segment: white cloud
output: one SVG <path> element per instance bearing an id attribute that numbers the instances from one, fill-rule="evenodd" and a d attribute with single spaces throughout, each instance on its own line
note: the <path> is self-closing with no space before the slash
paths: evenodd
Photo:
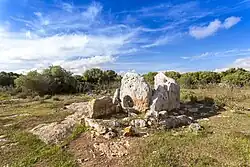
<path id="1" fill-rule="evenodd" d="M 50 65 L 54 65 L 59 64 L 66 68 L 76 72 L 81 72 L 87 68 L 102 65 L 103 63 L 114 62 L 116 55 L 123 51 L 123 47 L 127 42 L 131 36 L 127 34 L 116 36 L 108 36 L 104 35 L 100 36 L 94 35 L 86 35 L 82 34 L 68 35 L 67 34 L 61 35 L 55 35 L 48 37 L 41 37 L 31 38 L 30 32 L 27 32 L 25 35 L 8 32 L 3 32 L 8 36 L 1 37 L 0 52 L 0 60 L 1 64 L 6 64 L 9 70 L 27 69 L 31 69 L 35 68 L 38 69 L 45 68 Z M 0 65 L 2 70 L 7 70 L 5 67 Z"/>
<path id="2" fill-rule="evenodd" d="M 219 69 L 215 69 L 214 72 L 222 72 L 228 70 L 230 68 L 217 68 Z"/>
<path id="3" fill-rule="evenodd" d="M 88 20 L 93 21 L 94 21 L 97 16 L 99 15 L 102 10 L 102 6 L 98 3 L 94 3 L 90 6 L 89 6 L 85 12 L 82 12 L 82 17 L 83 17 Z"/>
<path id="4" fill-rule="evenodd" d="M 0 70 L 24 72 L 31 69 L 36 69 L 40 70 L 52 65 L 60 65 L 76 73 L 80 73 L 88 68 L 95 67 L 100 67 L 106 64 L 114 62 L 116 59 L 117 55 L 122 55 L 131 54 L 137 52 L 137 28 L 131 28 L 128 26 L 121 26 L 118 24 L 106 24 L 102 17 L 101 18 L 102 6 L 98 3 L 93 3 L 88 6 L 76 9 L 73 5 L 69 6 L 64 4 L 64 10 L 59 5 L 60 11 L 57 10 L 48 14 L 39 12 L 34 13 L 36 19 L 30 20 L 19 17 L 11 17 L 12 20 L 18 23 L 24 23 L 25 27 L 21 27 L 21 30 L 14 32 L 10 31 L 4 26 L 0 26 Z M 69 13 L 69 8 L 72 8 L 73 13 Z M 102 24 L 91 26 L 97 22 Z"/>
<path id="5" fill-rule="evenodd" d="M 232 27 L 241 21 L 241 19 L 242 18 L 233 16 L 228 18 L 227 18 L 224 23 L 223 26 L 227 29 L 228 29 Z"/>
<path id="6" fill-rule="evenodd" d="M 100 68 L 103 65 L 107 63 L 111 63 L 115 61 L 117 59 L 111 55 L 107 55 L 109 56 L 94 56 L 89 58 L 75 59 L 77 60 L 67 61 L 55 62 L 54 65 L 59 65 L 63 67 L 64 68 L 68 69 L 73 72 L 79 74 L 83 73 L 86 69 L 96 67 Z"/>
<path id="7" fill-rule="evenodd" d="M 246 57 L 244 58 L 240 58 L 235 60 L 235 61 L 231 67 L 239 68 L 243 68 L 250 71 L 250 57 Z"/>
<path id="8" fill-rule="evenodd" d="M 182 36 L 182 35 L 181 33 L 177 33 L 173 35 L 165 35 L 160 37 L 151 43 L 141 46 L 143 48 L 149 48 L 153 47 L 160 46 L 168 44 L 176 38 Z"/>
<path id="9" fill-rule="evenodd" d="M 205 38 L 209 36 L 213 35 L 218 31 L 221 29 L 228 29 L 232 27 L 241 21 L 241 18 L 233 16 L 228 18 L 222 23 L 220 20 L 217 19 L 209 23 L 208 25 L 204 26 L 193 26 L 189 28 L 189 33 L 191 36 L 197 38 L 195 39 L 200 39 Z"/>
<path id="10" fill-rule="evenodd" d="M 231 68 L 243 68 L 249 71 L 250 71 L 250 57 L 244 57 L 246 58 L 241 58 L 237 59 L 230 65 L 228 67 L 215 69 L 214 71 L 217 72 L 222 72 L 227 70 Z"/>
<path id="11" fill-rule="evenodd" d="M 42 13 L 40 12 L 34 12 L 34 15 L 38 17 L 42 17 Z"/>
<path id="12" fill-rule="evenodd" d="M 171 37 L 166 36 L 162 37 L 158 39 L 152 43 L 151 44 L 143 45 L 142 48 L 149 48 L 158 46 L 167 44 L 168 43 L 172 40 L 169 38 Z"/>
<path id="13" fill-rule="evenodd" d="M 214 34 L 221 28 L 221 21 L 220 21 L 216 19 L 212 22 L 210 22 L 208 26 L 196 27 L 198 26 L 191 27 L 189 31 L 190 35 L 198 39 L 200 39 L 205 38 Z"/>

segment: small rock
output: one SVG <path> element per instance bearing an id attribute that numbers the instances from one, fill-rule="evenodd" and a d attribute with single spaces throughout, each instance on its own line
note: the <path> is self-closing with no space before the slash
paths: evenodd
<path id="1" fill-rule="evenodd" d="M 111 132 L 106 133 L 103 137 L 107 139 L 111 139 L 116 137 L 118 135 L 114 132 L 110 131 Z"/>
<path id="2" fill-rule="evenodd" d="M 159 112 L 158 112 L 154 110 L 148 110 L 145 115 L 146 120 L 147 119 L 150 118 L 154 118 L 158 119 L 159 117 Z"/>
<path id="3" fill-rule="evenodd" d="M 160 117 L 164 117 L 168 115 L 168 112 L 166 111 L 160 111 L 159 114 Z"/>
<path id="4" fill-rule="evenodd" d="M 85 125 L 90 127 L 94 129 L 97 133 L 101 134 L 105 134 L 107 132 L 107 128 L 99 123 L 95 120 L 93 119 L 85 118 Z"/>
<path id="5" fill-rule="evenodd" d="M 7 142 L 9 140 L 2 138 L 4 139 L 0 139 L 0 142 Z"/>
<path id="6" fill-rule="evenodd" d="M 202 126 L 197 123 L 193 123 L 189 125 L 189 131 L 193 132 L 197 132 L 196 133 L 201 130 L 203 129 Z"/>
<path id="7" fill-rule="evenodd" d="M 6 138 L 8 136 L 4 135 L 0 135 L 0 139 Z"/>
<path id="8" fill-rule="evenodd" d="M 154 124 L 150 121 L 147 121 L 147 123 L 150 127 L 151 126 Z"/>
<path id="9" fill-rule="evenodd" d="M 185 115 L 181 115 L 179 116 L 170 116 L 164 120 L 160 121 L 159 124 L 160 125 L 167 129 L 180 127 L 183 126 L 191 124 L 193 121 L 193 120 Z"/>
<path id="10" fill-rule="evenodd" d="M 201 115 L 199 116 L 204 117 L 209 116 L 209 113 L 203 113 L 205 112 L 199 114 Z"/>
<path id="11" fill-rule="evenodd" d="M 124 122 L 129 122 L 131 119 L 131 117 L 126 117 L 121 120 Z"/>
<path id="12" fill-rule="evenodd" d="M 214 110 L 210 110 L 209 113 L 215 113 L 215 111 Z"/>
<path id="13" fill-rule="evenodd" d="M 204 108 L 204 104 L 199 104 L 199 108 L 201 109 Z"/>
<path id="14" fill-rule="evenodd" d="M 135 126 L 137 128 L 145 128 L 147 124 L 146 125 L 146 121 L 142 119 L 134 119 L 136 120 L 132 120 L 130 124 L 133 126 Z"/>
<path id="15" fill-rule="evenodd" d="M 77 159 L 77 162 L 80 164 L 84 162 L 84 159 Z"/>
<path id="16" fill-rule="evenodd" d="M 179 110 L 179 113 L 183 115 L 186 114 L 186 111 L 182 110 Z"/>
<path id="17" fill-rule="evenodd" d="M 203 119 L 199 119 L 199 121 L 209 121 L 209 119 L 207 118 L 201 118 Z"/>
<path id="18" fill-rule="evenodd" d="M 127 137 L 131 137 L 136 135 L 136 133 L 132 126 L 130 126 L 125 128 L 124 128 L 123 132 L 123 136 Z"/>
<path id="19" fill-rule="evenodd" d="M 12 123 L 8 124 L 5 124 L 4 127 L 9 127 L 15 124 L 10 124 Z"/>
<path id="20" fill-rule="evenodd" d="M 174 117 L 175 116 L 176 116 L 180 115 L 176 112 L 173 112 Z"/>
<path id="21" fill-rule="evenodd" d="M 147 120 L 147 124 L 150 126 L 155 125 L 157 124 L 157 120 L 155 118 L 151 117 L 150 116 Z"/>
<path id="22" fill-rule="evenodd" d="M 128 113 L 128 117 L 137 117 L 138 115 L 136 113 L 130 112 Z"/>
<path id="23" fill-rule="evenodd" d="M 223 118 L 229 118 L 231 116 L 219 115 L 216 117 Z"/>
<path id="24" fill-rule="evenodd" d="M 112 121 L 108 124 L 112 127 L 120 127 L 122 125 L 120 123 L 114 120 L 115 121 Z"/>
<path id="25" fill-rule="evenodd" d="M 197 108 L 189 108 L 188 111 L 194 113 L 196 113 L 200 110 Z"/>

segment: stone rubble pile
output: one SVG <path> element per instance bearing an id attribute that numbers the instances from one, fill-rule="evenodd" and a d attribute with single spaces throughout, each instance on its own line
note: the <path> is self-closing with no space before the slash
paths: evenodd
<path id="1" fill-rule="evenodd" d="M 58 143 L 71 134 L 74 128 L 78 124 L 84 124 L 92 129 L 95 135 L 103 135 L 104 138 L 110 139 L 119 136 L 144 136 L 140 134 L 145 134 L 145 129 L 150 128 L 159 129 L 163 128 L 168 129 L 189 125 L 195 122 L 192 117 L 187 116 L 187 112 L 198 112 L 200 108 L 195 109 L 189 108 L 181 109 L 180 102 L 180 88 L 176 81 L 171 78 L 166 77 L 163 73 L 158 73 L 155 77 L 154 89 L 152 90 L 143 77 L 135 73 L 126 73 L 121 82 L 121 87 L 115 91 L 113 98 L 107 96 L 93 100 L 89 102 L 78 103 L 74 103 L 66 107 L 67 110 L 75 111 L 75 113 L 67 117 L 62 121 L 39 125 L 31 130 L 30 132 L 38 136 L 42 140 L 47 143 Z M 192 129 L 199 129 L 198 124 L 193 124 Z M 126 115 L 121 118 L 115 117 L 115 116 L 121 114 Z"/>

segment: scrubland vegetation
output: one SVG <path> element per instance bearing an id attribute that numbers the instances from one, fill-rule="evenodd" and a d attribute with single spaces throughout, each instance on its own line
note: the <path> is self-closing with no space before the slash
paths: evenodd
<path id="1" fill-rule="evenodd" d="M 191 166 L 195 167 L 212 166 L 218 167 L 223 166 L 250 166 L 250 88 L 250 72 L 243 69 L 230 69 L 222 73 L 208 72 L 194 72 L 181 74 L 177 72 L 166 72 L 166 75 L 175 79 L 181 86 L 181 101 L 191 105 L 196 102 L 205 103 L 212 99 L 219 106 L 218 111 L 215 115 L 198 121 L 205 128 L 197 133 L 190 133 L 187 128 L 181 128 L 159 132 L 146 138 L 135 138 L 132 142 L 130 154 L 120 160 L 124 166 L 165 167 L 183 166 L 187 167 Z M 61 109 L 66 105 L 75 102 L 87 101 L 102 94 L 110 94 L 120 83 L 121 77 L 115 72 L 110 70 L 104 71 L 97 69 L 92 69 L 88 70 L 82 75 L 74 75 L 70 72 L 58 66 L 53 66 L 40 73 L 33 71 L 25 75 L 1 72 L 0 75 L 0 83 L 1 87 L 0 96 L 0 166 L 21 166 L 25 167 L 32 166 L 56 166 L 64 167 L 77 166 L 76 160 L 74 155 L 69 149 L 68 144 L 82 133 L 88 130 L 86 127 L 77 127 L 72 135 L 61 145 L 57 146 L 51 145 L 47 145 L 26 131 L 40 124 L 63 120 L 66 116 L 72 114 Z M 153 78 L 156 73 L 152 72 L 144 75 L 145 79 L 153 86 Z"/>
<path id="2" fill-rule="evenodd" d="M 42 96 L 46 95 L 67 94 L 79 93 L 94 92 L 98 93 L 102 90 L 109 91 L 114 88 L 118 88 L 121 78 L 115 71 L 109 70 L 104 71 L 99 69 L 91 69 L 86 71 L 81 75 L 75 75 L 59 66 L 51 66 L 40 73 L 36 71 L 31 71 L 24 75 L 14 73 L 10 72 L 11 73 L 1 72 L 0 75 L 0 81 L 1 93 L 0 98 L 7 98 L 11 95 L 18 95 L 18 97 L 24 98 L 28 96 L 34 97 L 38 95 Z M 233 87 L 243 87 L 250 86 L 250 72 L 241 68 L 236 69 L 232 68 L 228 70 L 220 73 L 214 72 L 203 71 L 199 72 L 190 72 L 181 74 L 177 72 L 173 71 L 165 72 L 166 76 L 170 77 L 174 79 L 180 84 L 181 88 L 191 89 L 200 88 L 206 88 L 210 86 Z M 149 84 L 153 85 L 154 77 L 158 72 L 148 72 L 150 73 L 144 74 L 144 78 L 148 81 Z"/>

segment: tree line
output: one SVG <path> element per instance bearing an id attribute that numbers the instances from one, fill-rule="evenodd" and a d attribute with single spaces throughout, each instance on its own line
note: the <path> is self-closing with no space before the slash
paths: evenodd
<path id="1" fill-rule="evenodd" d="M 52 95 L 57 94 L 80 93 L 87 92 L 95 90 L 109 90 L 118 87 L 120 83 L 122 77 L 112 70 L 103 70 L 96 68 L 91 69 L 87 70 L 81 75 L 75 75 L 59 66 L 52 66 L 39 73 L 38 71 L 29 71 L 26 75 L 18 74 L 11 72 L 10 73 L 4 72 L 0 72 L 0 86 L 2 91 L 4 87 L 5 88 L 11 88 L 15 90 L 15 92 L 34 92 L 39 95 L 51 94 Z M 190 72 L 182 74 L 178 72 L 172 71 L 165 72 L 165 75 L 174 79 L 184 88 L 196 88 L 213 84 L 221 84 L 221 83 L 232 86 L 250 86 L 250 72 L 244 69 L 240 68 L 232 68 L 228 70 L 220 73 L 216 72 L 203 71 L 195 72 Z M 143 75 L 146 81 L 152 85 L 154 84 L 154 77 L 158 72 L 150 72 Z"/>
<path id="2" fill-rule="evenodd" d="M 114 84 L 120 81 L 120 77 L 115 71 L 111 70 L 106 70 L 106 71 L 96 68 L 91 69 L 87 70 L 81 75 L 74 75 L 70 72 L 59 66 L 52 66 L 39 73 L 38 71 L 29 71 L 26 75 L 22 75 L 14 73 L 10 73 L 2 72 L 0 74 L 0 86 L 5 88 L 9 88 L 10 87 L 14 88 L 16 92 L 24 92 L 28 93 L 33 92 L 37 93 L 39 95 L 51 94 L 52 95 L 58 94 L 81 93 L 93 90 L 98 88 L 99 89 L 110 88 Z"/>
<path id="3" fill-rule="evenodd" d="M 165 72 L 165 75 L 176 80 L 183 88 L 193 88 L 204 87 L 208 85 L 215 84 L 223 84 L 229 86 L 236 86 L 241 87 L 246 86 L 250 86 L 250 71 L 248 71 L 242 68 L 231 68 L 223 72 L 215 72 L 207 71 L 189 72 L 181 74 L 181 73 L 173 71 L 169 71 Z M 145 79 L 152 85 L 154 84 L 154 76 L 158 73 L 156 72 L 150 72 L 146 74 L 144 74 Z"/>

